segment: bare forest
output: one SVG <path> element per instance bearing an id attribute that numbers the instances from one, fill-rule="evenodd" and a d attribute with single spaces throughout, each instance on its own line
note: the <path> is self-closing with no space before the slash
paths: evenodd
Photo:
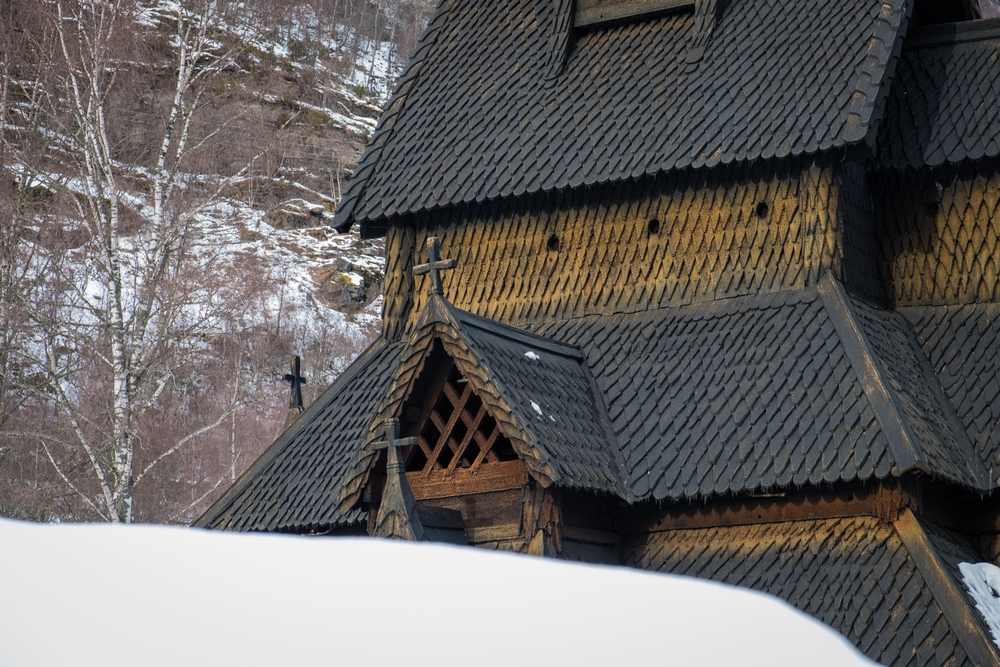
<path id="1" fill-rule="evenodd" d="M 282 378 L 294 353 L 304 358 L 306 404 L 310 403 L 378 332 L 383 261 L 381 244 L 335 233 L 328 225 L 343 186 L 427 19 L 429 0 L 9 0 L 0 3 L 0 516 L 50 521 L 188 522 L 202 512 L 282 431 L 288 414 L 288 388 Z"/>

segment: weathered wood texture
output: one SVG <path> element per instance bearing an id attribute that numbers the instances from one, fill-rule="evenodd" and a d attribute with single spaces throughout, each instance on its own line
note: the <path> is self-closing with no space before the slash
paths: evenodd
<path id="1" fill-rule="evenodd" d="M 954 629 L 892 525 L 873 518 L 851 518 L 673 531 L 648 534 L 626 545 L 624 563 L 638 568 L 711 579 L 774 594 L 846 635 L 853 643 L 874 660 L 887 665 L 934 664 L 952 666 L 973 665 Z"/>
<path id="2" fill-rule="evenodd" d="M 508 461 L 483 465 L 474 470 L 460 469 L 451 472 L 441 471 L 433 471 L 428 475 L 421 473 L 408 473 L 407 477 L 414 494 L 418 500 L 477 494 L 491 491 L 522 488 L 528 481 L 527 468 L 519 461 Z"/>
<path id="3" fill-rule="evenodd" d="M 422 500 L 418 502 L 421 508 L 438 508 L 456 511 L 461 513 L 468 541 L 475 545 L 517 541 L 527 543 L 522 538 L 521 529 L 522 504 L 523 492 L 522 488 Z"/>
<path id="4" fill-rule="evenodd" d="M 916 499 L 894 482 L 886 482 L 864 487 L 844 487 L 834 490 L 812 491 L 766 496 L 736 498 L 698 503 L 678 503 L 664 507 L 636 508 L 627 513 L 623 532 L 634 535 L 676 530 L 721 527 L 863 516 L 879 518 L 884 521 L 894 521 L 906 507 L 914 506 Z"/>
<path id="5" fill-rule="evenodd" d="M 524 488 L 522 504 L 521 534 L 529 540 L 528 553 L 540 556 L 559 556 L 562 550 L 562 518 L 558 495 L 554 487 L 544 488 L 533 482 Z"/>
<path id="6" fill-rule="evenodd" d="M 575 13 L 574 24 L 578 27 L 597 25 L 608 22 L 626 19 L 645 18 L 652 14 L 693 8 L 695 0 L 577 0 L 575 4 Z"/>
<path id="7" fill-rule="evenodd" d="M 416 501 L 404 475 L 404 465 L 397 450 L 390 441 L 387 452 L 387 471 L 386 482 L 381 495 L 377 516 L 372 534 L 378 537 L 411 540 L 422 540 L 424 535 L 416 510 Z"/>
<path id="8" fill-rule="evenodd" d="M 919 172 L 889 172 L 878 177 L 876 185 L 880 210 L 880 243 L 891 281 L 892 293 L 898 306 L 963 304 L 1000 301 L 1000 164 Z"/>
<path id="9" fill-rule="evenodd" d="M 793 162 L 770 168 L 732 168 L 678 178 L 532 198 L 513 204 L 451 209 L 423 218 L 418 217 L 388 230 L 385 316 L 386 332 L 394 337 L 426 300 L 425 277 L 414 278 L 412 271 L 428 236 L 441 236 L 444 256 L 458 258 L 458 268 L 444 276 L 444 293 L 455 306 L 489 318 L 510 323 L 590 314 L 635 311 L 815 285 L 827 270 L 850 283 L 870 281 L 877 268 L 864 243 L 842 243 L 843 231 L 870 226 L 870 207 L 860 174 L 845 167 Z"/>

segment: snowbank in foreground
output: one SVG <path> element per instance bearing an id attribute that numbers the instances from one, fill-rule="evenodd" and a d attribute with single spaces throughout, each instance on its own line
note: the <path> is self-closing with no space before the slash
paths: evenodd
<path id="1" fill-rule="evenodd" d="M 0 666 L 192 666 L 421 665 L 601 665 L 769 665 L 870 665 L 841 636 L 772 597 L 706 582 L 623 569 L 580 565 L 452 547 L 361 539 L 229 535 L 182 528 L 89 526 L 40 526 L 0 520 Z"/>

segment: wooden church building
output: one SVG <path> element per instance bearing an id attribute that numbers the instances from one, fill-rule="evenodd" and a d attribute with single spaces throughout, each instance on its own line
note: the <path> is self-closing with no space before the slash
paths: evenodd
<path id="1" fill-rule="evenodd" d="M 386 239 L 383 333 L 197 523 L 210 529 L 383 536 L 435 540 L 696 576 L 770 592 L 832 626 L 882 665 L 998 665 L 997 620 L 983 611 L 1000 590 L 977 591 L 970 572 L 1000 556 L 1000 17 L 994 0 L 441 0 L 336 214 L 338 228 Z"/>

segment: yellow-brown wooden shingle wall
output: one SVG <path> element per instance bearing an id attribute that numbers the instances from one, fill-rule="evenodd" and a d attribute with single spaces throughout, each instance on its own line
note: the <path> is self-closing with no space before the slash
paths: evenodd
<path id="1" fill-rule="evenodd" d="M 879 177 L 881 219 L 880 232 L 882 249 L 891 278 L 891 287 L 897 306 L 961 304 L 1000 301 L 1000 164 L 987 167 L 946 168 L 935 172 L 892 172 Z"/>
<path id="2" fill-rule="evenodd" d="M 774 166 L 748 166 L 629 184 L 577 194 L 555 194 L 518 202 L 430 213 L 387 230 L 386 330 L 393 337 L 425 300 L 426 278 L 412 279 L 413 260 L 424 261 L 424 243 L 429 234 L 441 237 L 443 256 L 457 258 L 460 266 L 444 275 L 446 297 L 457 306 L 483 316 L 510 323 L 602 313 L 634 311 L 815 285 L 827 269 L 842 277 L 845 254 L 864 256 L 841 242 L 846 217 L 853 216 L 865 227 L 871 220 L 854 214 L 865 207 L 843 196 L 841 168 L 826 164 L 788 162 Z M 659 233 L 649 234 L 648 225 L 653 218 L 659 222 Z M 558 251 L 547 248 L 551 236 L 558 237 Z M 768 209 L 763 217 L 756 212 L 762 202 Z M 851 273 L 872 276 L 873 271 Z"/>

